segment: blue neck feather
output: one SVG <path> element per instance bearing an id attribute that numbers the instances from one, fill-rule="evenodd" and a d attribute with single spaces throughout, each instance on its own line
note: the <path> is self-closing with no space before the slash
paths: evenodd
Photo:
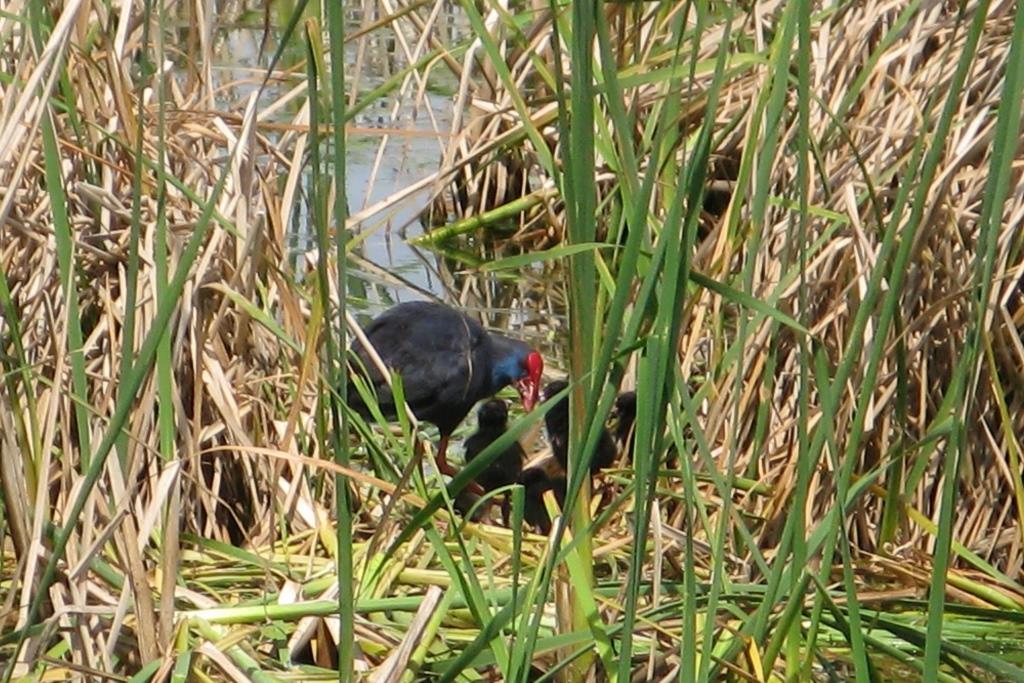
<path id="1" fill-rule="evenodd" d="M 523 359 L 517 354 L 507 354 L 496 361 L 491 368 L 491 381 L 493 390 L 497 390 L 506 386 L 520 379 L 524 375 L 523 364 Z"/>

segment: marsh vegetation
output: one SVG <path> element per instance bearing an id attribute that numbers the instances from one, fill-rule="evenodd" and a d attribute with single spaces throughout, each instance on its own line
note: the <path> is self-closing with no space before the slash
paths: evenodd
<path id="1" fill-rule="evenodd" d="M 550 680 L 1024 680 L 1024 229 L 1024 150 L 1020 136 L 1024 73 L 1024 13 L 1011 1 L 813 3 L 808 0 L 581 4 L 420 3 L 337 4 L 11 2 L 0 11 L 0 661 L 3 677 L 149 680 Z M 512 524 L 465 521 L 452 502 L 472 472 L 445 481 L 429 465 L 434 432 L 403 417 L 390 428 L 347 410 L 343 348 L 357 326 L 396 301 L 436 297 L 544 350 L 550 377 L 572 376 L 565 508 L 546 537 L 521 524 L 523 487 L 509 490 Z M 589 477 L 589 456 L 620 390 L 637 392 L 633 458 Z M 508 437 L 475 455 L 478 471 L 517 438 L 531 458 L 544 458 L 543 410 L 510 415 Z"/>

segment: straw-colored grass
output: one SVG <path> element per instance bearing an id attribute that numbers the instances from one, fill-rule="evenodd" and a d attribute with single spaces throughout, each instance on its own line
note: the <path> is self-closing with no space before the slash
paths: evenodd
<path id="1" fill-rule="evenodd" d="M 692 268 L 707 276 L 728 282 L 753 262 L 754 294 L 789 312 L 799 310 L 798 296 L 805 296 L 809 331 L 832 358 L 840 358 L 878 246 L 878 226 L 888 224 L 899 178 L 921 129 L 922 106 L 947 93 L 965 35 L 954 7 L 936 4 L 912 14 L 869 70 L 864 67 L 906 4 L 868 2 L 830 10 L 814 25 L 816 48 L 812 61 L 813 95 L 822 101 L 810 111 L 810 135 L 821 144 L 807 191 L 812 212 L 807 241 L 814 244 L 802 276 L 794 263 L 794 215 L 796 160 L 790 147 L 781 147 L 770 164 L 771 201 L 763 216 L 753 216 L 743 194 L 731 195 L 741 156 L 760 134 L 747 126 L 753 101 L 770 73 L 735 56 L 735 75 L 727 82 L 718 106 L 718 126 L 725 131 L 712 152 L 710 199 Z M 973 261 L 979 257 L 975 231 L 992 152 L 991 144 L 1008 58 L 1013 3 L 993 3 L 940 167 L 918 230 L 902 299 L 902 333 L 885 339 L 864 338 L 865 352 L 877 343 L 886 347 L 866 421 L 866 437 L 853 471 L 867 473 L 897 454 L 899 439 L 920 443 L 933 425 L 966 331 Z M 697 375 L 712 382 L 702 389 L 701 424 L 716 463 L 733 451 L 733 470 L 770 484 L 770 496 L 744 496 L 743 508 L 770 528 L 788 514 L 797 444 L 798 406 L 792 383 L 800 372 L 799 346 L 770 319 L 750 331 L 743 359 L 714 376 L 734 332 L 708 322 L 736 323 L 728 301 L 704 288 L 688 304 L 683 319 L 679 356 L 684 376 Z M 1020 487 L 1020 468 L 1015 464 L 1024 413 L 1015 388 L 1024 372 L 1021 231 L 1024 203 L 1021 147 L 1017 144 L 1009 197 L 999 230 L 987 333 L 992 346 L 978 383 L 968 429 L 972 435 L 962 483 L 957 537 L 1013 577 L 1024 567 L 1014 495 Z M 481 123 L 467 129 L 453 149 L 450 174 L 481 166 L 475 197 L 487 197 L 488 171 L 502 163 L 482 164 L 499 137 L 525 138 L 510 91 L 479 105 Z M 851 516 L 851 542 L 870 554 L 880 550 L 878 499 L 885 491 L 876 487 Z M 807 517 L 814 520 L 831 504 L 834 461 L 827 459 L 813 477 Z M 929 466 L 907 508 L 929 517 L 942 473 Z M 931 552 L 928 528 L 912 523 L 902 529 L 891 550 Z M 629 91 L 638 121 L 654 115 L 663 82 Z M 759 26 L 743 37 L 764 46 L 781 3 L 758 3 Z M 840 435 L 849 427 L 860 379 L 853 376 L 833 429 Z M 537 222 L 561 212 L 554 202 L 531 209 L 520 221 L 521 234 L 534 234 Z M 900 381 L 906 381 L 906 434 L 893 429 Z M 703 65 L 714 59 L 719 33 L 708 31 L 697 56 Z M 522 60 L 512 69 L 511 80 L 519 85 L 535 76 L 534 65 Z M 743 232 L 753 222 L 761 231 L 758 250 L 751 253 Z M 698 102 L 712 75 L 707 69 L 689 84 Z M 777 344 L 773 377 L 765 377 L 765 344 Z M 794 117 L 781 134 L 783 145 L 799 133 Z M 742 15 L 732 30 L 747 29 L 752 16 Z M 687 114 L 681 121 L 691 132 L 699 121 Z M 466 209 L 469 215 L 494 208 L 477 204 Z M 857 78 L 859 97 L 844 102 Z M 771 406 L 762 425 L 757 423 L 764 402 Z M 536 158 L 523 162 L 540 172 L 543 164 Z M 813 411 L 807 418 L 812 426 L 820 417 Z"/>
<path id="2" fill-rule="evenodd" d="M 315 253 L 295 255 L 295 229 L 318 209 L 307 203 L 310 105 L 304 64 L 245 79 L 252 89 L 214 88 L 215 28 L 234 17 L 210 17 L 191 4 L 181 43 L 138 3 L 116 7 L 73 0 L 46 16 L 17 1 L 0 13 L 0 655 L 5 675 L 216 679 L 332 678 L 338 639 L 355 638 L 357 676 L 377 681 L 420 680 L 457 665 L 495 679 L 508 674 L 527 621 L 501 616 L 504 606 L 533 600 L 534 578 L 552 551 L 546 538 L 457 521 L 443 506 L 420 529 L 409 523 L 439 488 L 416 477 L 392 506 L 398 474 L 418 451 L 409 435 L 358 429 L 354 467 L 340 470 L 326 450 L 321 344 L 326 318 L 318 303 Z M 604 4 L 619 59 L 619 83 L 634 129 L 612 133 L 607 102 L 595 138 L 598 239 L 625 244 L 620 218 L 637 195 L 623 148 L 642 150 L 635 168 L 659 175 L 645 208 L 644 258 L 677 228 L 665 222 L 681 198 L 678 174 L 690 161 L 719 77 L 704 204 L 691 263 L 694 276 L 680 320 L 673 391 L 657 424 L 666 435 L 641 577 L 645 581 L 628 663 L 635 680 L 679 679 L 689 646 L 702 653 L 701 675 L 760 680 L 830 666 L 857 670 L 862 645 L 886 676 L 921 676 L 928 594 L 944 525 L 941 504 L 958 409 L 966 406 L 951 537 L 942 676 L 1023 679 L 1021 657 L 990 662 L 984 652 L 1022 651 L 1024 500 L 1019 434 L 1024 434 L 1024 150 L 1016 136 L 1007 150 L 994 150 L 1017 6 L 1005 0 L 991 1 L 961 93 L 952 86 L 979 4 L 860 2 L 815 7 L 810 26 L 807 178 L 800 176 L 797 68 L 773 70 L 771 47 L 789 4 L 775 0 L 733 16 L 724 49 L 726 11 L 709 7 L 680 49 L 671 28 L 686 3 Z M 439 188 L 432 215 L 452 229 L 431 234 L 439 249 L 468 265 L 448 283 L 462 302 L 490 301 L 476 267 L 497 255 L 559 247 L 568 233 L 550 15 L 484 15 L 493 44 L 453 44 L 442 39 L 442 2 L 401 9 L 382 3 L 383 21 L 354 36 L 356 75 L 349 75 L 353 107 L 378 84 L 360 81 L 359 67 L 383 35 L 396 38 L 402 61 L 421 67 L 388 81 L 388 96 L 430 108 L 424 94 L 436 69 L 459 77 L 453 126 L 440 170 L 420 184 Z M 595 489 L 593 542 L 597 628 L 571 634 L 557 603 L 583 574 L 572 552 L 557 567 L 530 659 L 539 671 L 563 665 L 574 646 L 620 642 L 634 541 L 634 475 L 629 471 L 604 473 Z M 956 105 L 932 183 L 921 189 L 900 186 L 926 164 L 915 152 L 952 91 Z M 987 258 L 978 232 L 997 152 L 1011 157 L 1009 191 Z M 351 553 L 357 573 L 355 634 L 338 634 L 337 553 Z M 338 549 L 332 522 L 336 473 L 349 476 L 356 501 L 353 547 Z M 533 265 L 509 297 L 525 306 L 564 301 L 560 285 L 543 291 L 533 283 L 563 272 Z M 368 207 L 350 197 L 355 240 L 382 227 L 407 191 Z M 977 365 L 958 368 L 972 337 L 980 265 L 993 266 Z M 798 563 L 783 538 L 795 515 L 810 535 L 834 516 L 836 532 Z M 680 135 L 663 168 L 651 168 L 663 128 L 652 127 L 679 86 L 686 86 L 671 128 Z M 912 237 L 906 266 L 872 285 L 889 229 Z M 878 335 L 881 304 L 896 272 L 904 276 L 892 326 Z M 778 78 L 787 84 L 774 129 L 760 96 Z M 620 276 L 618 250 L 608 250 L 599 270 L 603 288 Z M 627 386 L 653 321 L 644 320 L 625 366 Z M 857 352 L 831 406 L 829 384 L 853 347 Z M 806 466 L 811 433 L 823 433 L 822 458 Z M 903 188 L 925 208 L 919 217 L 898 200 Z M 873 313 L 861 334 L 854 333 L 865 300 Z M 644 275 L 622 277 L 635 301 Z M 58 543 L 66 545 L 51 577 L 46 568 Z M 967 401 L 946 405 L 964 377 Z M 799 586 L 791 602 L 770 593 Z"/>

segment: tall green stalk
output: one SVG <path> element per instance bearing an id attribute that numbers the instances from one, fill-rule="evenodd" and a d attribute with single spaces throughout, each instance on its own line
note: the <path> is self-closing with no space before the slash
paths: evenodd
<path id="1" fill-rule="evenodd" d="M 324 51 L 317 22 L 307 21 L 306 34 L 309 53 L 307 76 L 309 96 L 311 141 L 310 150 L 312 213 L 319 254 L 317 273 L 318 304 L 326 319 L 323 327 L 325 358 L 322 364 L 327 384 L 334 389 L 322 392 L 329 421 L 329 444 L 338 464 L 347 467 L 350 463 L 347 440 L 347 423 L 343 406 L 348 397 L 344 354 L 346 293 L 346 244 L 345 141 L 344 55 L 343 50 L 344 31 L 342 9 L 339 3 L 328 8 L 328 27 L 330 66 L 323 58 Z M 338 674 L 341 681 L 354 680 L 354 618 L 355 586 L 352 532 L 352 518 L 348 478 L 340 474 L 335 474 L 336 542 L 335 562 L 339 585 L 338 610 L 340 629 Z M 332 152 L 325 167 L 321 155 L 321 73 L 329 71 L 332 129 L 328 147 Z M 328 216 L 333 216 L 335 223 L 333 252 L 337 265 L 339 299 L 336 307 L 330 298 L 328 267 L 332 250 Z M 327 199 L 333 186 L 334 203 L 329 209 Z"/>
<path id="2" fill-rule="evenodd" d="M 974 266 L 973 325 L 968 331 L 964 354 L 956 371 L 951 389 L 953 429 L 946 452 L 943 482 L 939 511 L 939 523 L 928 605 L 928 623 L 924 662 L 925 680 L 931 680 L 938 675 L 943 638 L 946 578 L 953 540 L 954 514 L 958 507 L 956 499 L 959 483 L 959 466 L 967 448 L 967 424 L 970 419 L 982 364 L 982 350 L 990 307 L 998 228 L 1002 219 L 1004 203 L 1008 194 L 1015 149 L 1020 145 L 1021 100 L 1024 89 L 1024 13 L 1016 11 L 1003 97 L 1000 101 L 992 153 L 978 228 L 978 251 Z M 989 3 L 981 2 L 968 40 L 977 43 Z M 963 59 L 962 67 L 970 63 L 970 59 Z"/>
<path id="3" fill-rule="evenodd" d="M 177 581 L 180 556 L 180 507 L 181 481 L 179 477 L 163 505 L 161 531 L 162 552 L 160 556 L 162 579 L 160 595 L 160 623 L 156 636 L 159 643 L 171 642 L 175 608 L 175 585 Z M 154 266 L 157 284 L 156 297 L 163 298 L 169 279 L 169 267 L 171 260 L 167 213 L 166 123 L 167 97 L 164 78 L 158 78 L 156 85 L 158 100 L 156 131 L 157 154 L 156 165 L 157 221 L 154 244 L 155 253 Z M 168 329 L 161 338 L 156 357 L 156 382 L 159 401 L 158 421 L 160 453 L 166 467 L 178 457 L 191 455 L 192 444 L 184 445 L 180 454 L 176 448 L 176 413 L 173 381 L 172 330 Z M 166 58 L 163 31 L 156 31 L 155 62 L 162 64 Z M 157 7 L 157 26 L 166 26 L 165 6 L 160 2 Z M 123 452 L 126 442 L 119 445 Z"/>
<path id="4" fill-rule="evenodd" d="M 593 252 L 588 250 L 577 254 L 570 259 L 569 304 L 570 337 L 569 358 L 570 376 L 576 380 L 570 400 L 569 469 L 570 487 L 578 492 L 575 505 L 570 511 L 577 544 L 576 553 L 587 591 L 593 587 L 593 563 L 591 538 L 585 531 L 590 523 L 590 486 L 586 463 L 579 463 L 587 439 L 586 420 L 588 399 L 593 397 L 598 380 L 591 375 L 595 346 L 595 330 L 598 324 L 596 306 L 596 269 Z M 596 31 L 596 14 L 599 8 L 595 1 L 581 1 L 572 3 L 571 84 L 571 108 L 568 114 L 568 145 L 563 147 L 565 173 L 563 187 L 567 210 L 567 236 L 570 244 L 592 243 L 596 235 L 596 209 L 594 131 L 594 76 L 592 52 Z M 578 597 L 581 586 L 572 581 L 569 599 L 573 610 L 571 622 L 574 631 L 588 630 L 588 618 Z M 569 680 L 584 680 L 592 659 L 584 657 L 573 664 L 568 675 Z"/>
<path id="5" fill-rule="evenodd" d="M 345 136 L 346 109 L 345 78 L 346 69 L 344 49 L 344 2 L 330 2 L 327 6 L 330 51 L 332 146 L 331 168 L 334 180 L 333 225 L 338 299 L 336 315 L 329 316 L 325 329 L 337 329 L 337 345 L 332 344 L 333 334 L 327 333 L 328 373 L 332 386 L 338 388 L 337 401 L 332 401 L 333 447 L 337 464 L 346 467 L 350 465 L 347 434 L 348 428 L 346 414 L 341 408 L 347 401 L 347 364 L 343 361 L 346 345 L 347 265 L 347 244 L 349 236 L 346 225 L 347 211 Z M 337 525 L 337 572 L 339 583 L 339 617 L 340 621 L 339 662 L 339 676 L 342 681 L 354 680 L 355 634 L 355 578 L 353 560 L 353 519 L 348 478 L 338 473 L 335 477 L 335 501 Z"/>

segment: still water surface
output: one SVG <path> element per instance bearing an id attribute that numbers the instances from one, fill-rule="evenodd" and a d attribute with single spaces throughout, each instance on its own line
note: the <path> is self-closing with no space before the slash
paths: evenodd
<path id="1" fill-rule="evenodd" d="M 437 170 L 452 122 L 452 99 L 447 93 L 429 92 L 417 103 L 414 97 L 381 99 L 360 113 L 347 129 L 346 188 L 350 211 L 353 215 L 424 179 Z M 425 293 L 444 296 L 444 287 L 439 274 L 439 260 L 434 254 L 409 246 L 405 240 L 423 232 L 417 216 L 432 194 L 429 187 L 362 221 L 356 231 L 368 233 L 358 255 L 372 266 L 366 277 L 373 279 L 375 269 L 407 282 L 408 287 L 391 280 L 387 289 L 399 300 L 423 298 Z M 220 24 L 215 32 L 215 88 L 222 88 L 240 101 L 257 88 L 260 79 L 255 76 L 269 66 L 282 31 L 272 28 L 261 50 L 265 38 L 261 12 L 248 11 L 240 18 Z M 392 40 L 367 40 L 360 66 L 359 88 L 365 93 L 405 66 Z M 307 212 L 296 212 L 295 222 L 299 253 L 311 248 Z M 262 96 L 266 105 L 276 100 L 296 84 L 298 80 L 270 84 Z M 360 10 L 349 12 L 350 30 L 356 31 L 361 25 Z M 350 70 L 356 66 L 357 50 L 348 49 Z M 295 111 L 283 111 L 280 122 L 289 122 Z M 440 84 L 441 91 L 455 85 Z"/>
<path id="2" fill-rule="evenodd" d="M 549 272 L 522 270 L 504 281 L 492 274 L 481 275 L 452 264 L 432 252 L 411 247 L 406 240 L 424 232 L 417 216 L 432 196 L 432 184 L 384 209 L 372 210 L 379 202 L 409 188 L 437 171 L 450 137 L 457 80 L 442 64 L 432 70 L 425 86 L 412 80 L 407 94 L 395 91 L 360 111 L 347 128 L 346 189 L 350 215 L 362 217 L 353 232 L 364 237 L 350 262 L 350 271 L 359 281 L 348 297 L 351 305 L 373 315 L 397 301 L 435 297 L 479 313 L 492 326 L 514 330 L 513 334 L 531 341 L 550 357 L 561 355 L 558 331 L 561 306 L 552 307 L 550 289 L 559 287 Z M 229 107 L 240 110 L 245 99 L 258 88 L 282 38 L 282 29 L 273 27 L 265 32 L 263 7 L 244 7 L 246 2 L 224 6 L 213 34 L 213 81 Z M 383 26 L 346 45 L 347 89 L 357 88 L 357 99 L 405 68 L 404 52 L 395 42 L 395 27 Z M 295 258 L 313 249 L 306 187 L 293 217 Z M 445 45 L 453 45 L 468 29 L 462 14 L 452 5 L 436 26 Z M 272 81 L 261 95 L 264 110 L 302 82 L 306 72 L 299 66 L 296 75 Z M 304 40 L 294 33 L 277 68 L 279 74 L 305 60 Z M 351 7 L 347 12 L 348 31 L 355 32 L 380 19 L 377 15 L 363 17 L 362 8 L 374 13 L 376 4 Z M 281 110 L 279 123 L 292 123 L 305 94 Z M 360 283 L 366 283 L 365 303 L 358 293 Z M 286 18 L 271 16 L 283 26 Z M 417 36 L 406 36 L 414 44 Z"/>

